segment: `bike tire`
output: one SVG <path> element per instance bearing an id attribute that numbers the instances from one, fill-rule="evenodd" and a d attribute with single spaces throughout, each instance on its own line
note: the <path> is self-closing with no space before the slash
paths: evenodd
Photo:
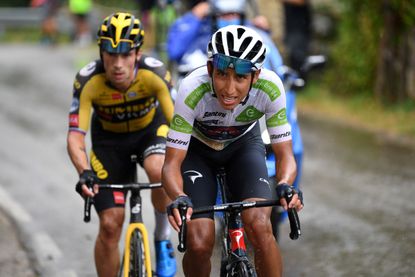
<path id="1" fill-rule="evenodd" d="M 147 272 L 145 264 L 145 252 L 143 237 L 140 231 L 136 229 L 131 234 L 131 238 L 129 248 L 130 246 L 130 255 L 129 268 L 129 272 L 128 276 L 131 277 L 145 277 L 147 276 Z"/>
<path id="2" fill-rule="evenodd" d="M 255 270 L 253 266 L 252 267 L 248 261 L 241 261 L 237 263 L 235 263 L 235 264 L 228 272 L 226 276 L 229 277 L 257 277 L 256 271 Z"/>

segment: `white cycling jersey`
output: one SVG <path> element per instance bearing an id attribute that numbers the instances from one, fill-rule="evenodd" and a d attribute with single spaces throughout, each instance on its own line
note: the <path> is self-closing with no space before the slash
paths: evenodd
<path id="1" fill-rule="evenodd" d="M 281 80 L 274 72 L 266 69 L 261 70 L 258 81 L 253 85 L 246 99 L 233 110 L 227 110 L 221 107 L 212 90 L 211 79 L 207 71 L 207 67 L 203 66 L 195 70 L 182 81 L 179 90 L 175 103 L 174 115 L 172 120 L 167 138 L 167 146 L 184 150 L 188 148 L 191 136 L 193 136 L 215 150 L 221 150 L 234 141 L 241 137 L 254 127 L 258 120 L 265 115 L 266 124 L 272 144 L 291 140 L 291 128 L 286 117 L 286 101 L 284 88 Z"/>

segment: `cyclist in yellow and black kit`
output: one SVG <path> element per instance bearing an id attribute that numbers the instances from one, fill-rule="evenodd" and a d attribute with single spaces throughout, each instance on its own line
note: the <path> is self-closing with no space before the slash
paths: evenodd
<path id="1" fill-rule="evenodd" d="M 98 31 L 98 41 L 101 59 L 90 63 L 78 72 L 74 83 L 73 98 L 69 116 L 69 128 L 67 141 L 68 153 L 80 177 L 76 190 L 84 196 L 94 196 L 94 204 L 100 219 L 100 225 L 95 247 L 95 260 L 98 276 L 116 276 L 120 261 L 118 244 L 122 231 L 124 216 L 125 195 L 123 191 L 89 191 L 85 184 L 87 179 L 93 179 L 95 183 L 131 183 L 136 175 L 136 168 L 130 161 L 131 155 L 135 154 L 146 173 L 150 182 L 160 182 L 165 150 L 166 136 L 173 113 L 173 104 L 170 94 L 170 74 L 161 62 L 140 52 L 144 37 L 144 31 L 139 20 L 129 13 L 116 13 L 107 17 L 102 23 Z M 170 201 L 162 188 L 152 191 L 152 202 L 155 209 L 156 225 L 154 233 L 158 276 L 174 276 L 176 269 L 176 263 L 170 240 L 170 229 L 165 208 Z M 92 150 L 89 163 L 84 138 L 91 125 Z"/>

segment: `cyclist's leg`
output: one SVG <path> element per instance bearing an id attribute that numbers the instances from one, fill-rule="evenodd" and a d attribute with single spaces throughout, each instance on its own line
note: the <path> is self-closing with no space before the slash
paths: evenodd
<path id="1" fill-rule="evenodd" d="M 176 261 L 174 257 L 174 251 L 170 239 L 171 228 L 167 218 L 166 207 L 171 202 L 163 188 L 151 190 L 151 198 L 155 211 L 155 223 L 156 221 L 154 235 L 156 254 L 156 269 L 158 276 L 162 277 L 167 276 L 174 276 L 177 268 Z M 138 143 L 141 146 L 137 148 L 137 153 L 140 157 L 139 161 L 146 173 L 150 182 L 152 183 L 161 182 L 161 172 L 164 161 L 165 151 L 166 133 L 168 129 L 167 125 L 162 124 L 162 123 L 157 116 L 148 128 Z"/>
<path id="2" fill-rule="evenodd" d="M 259 140 L 253 140 L 241 146 L 234 156 L 230 163 L 226 166 L 228 185 L 232 194 L 238 201 L 250 199 L 254 200 L 270 198 L 271 193 L 265 161 L 265 153 L 263 144 L 259 137 Z M 255 255 L 255 266 L 259 276 L 281 276 L 282 270 L 282 259 L 277 244 L 273 235 L 270 220 L 271 208 L 265 208 L 247 209 L 242 213 L 242 217 L 246 234 L 254 249 Z"/>
<path id="3" fill-rule="evenodd" d="M 170 240 L 171 230 L 167 217 L 166 208 L 170 201 L 170 200 L 162 187 L 151 191 L 151 199 L 154 207 L 155 219 L 154 240 L 156 252 L 156 269 L 158 276 L 162 277 L 167 276 L 174 276 L 177 269 L 176 261 L 174 257 L 174 250 Z M 150 182 L 161 182 L 161 170 L 164 160 L 164 155 L 158 154 L 152 154 L 144 159 L 143 165 Z"/>
<path id="4" fill-rule="evenodd" d="M 217 151 L 206 148 L 208 147 L 196 139 L 192 138 L 190 144 L 188 153 L 182 165 L 182 172 L 184 188 L 184 192 L 190 197 L 195 208 L 215 204 L 217 191 L 215 175 L 215 171 L 213 165 L 208 163 L 208 159 L 209 151 Z M 187 226 L 187 248 L 183 260 L 183 268 L 186 276 L 209 276 L 211 269 L 211 264 L 210 259 L 213 253 L 215 234 L 215 229 L 213 217 L 213 213 L 208 214 L 202 214 L 194 216 Z"/>
<path id="5" fill-rule="evenodd" d="M 118 245 L 122 231 L 122 226 L 124 219 L 124 212 L 125 196 L 123 191 L 117 191 L 101 190 L 96 196 L 94 200 L 96 209 L 99 216 L 99 230 L 96 241 L 95 248 L 95 260 L 97 271 L 99 276 L 115 276 L 119 268 L 120 258 Z M 112 147 L 97 147 L 95 146 L 91 155 L 91 164 L 92 168 L 103 183 L 119 183 L 131 181 L 132 175 L 134 171 L 129 160 L 129 155 L 127 151 L 121 151 Z"/>

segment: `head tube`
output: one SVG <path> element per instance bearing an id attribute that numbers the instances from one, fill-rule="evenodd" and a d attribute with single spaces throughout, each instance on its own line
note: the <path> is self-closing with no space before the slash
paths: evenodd
<path id="1" fill-rule="evenodd" d="M 257 70 L 255 66 L 253 65 L 251 61 L 237 58 L 221 54 L 217 54 L 213 55 L 213 61 L 212 59 L 213 65 L 214 67 L 222 71 L 224 71 L 228 68 L 230 68 L 234 69 L 237 74 L 245 75 Z"/>

